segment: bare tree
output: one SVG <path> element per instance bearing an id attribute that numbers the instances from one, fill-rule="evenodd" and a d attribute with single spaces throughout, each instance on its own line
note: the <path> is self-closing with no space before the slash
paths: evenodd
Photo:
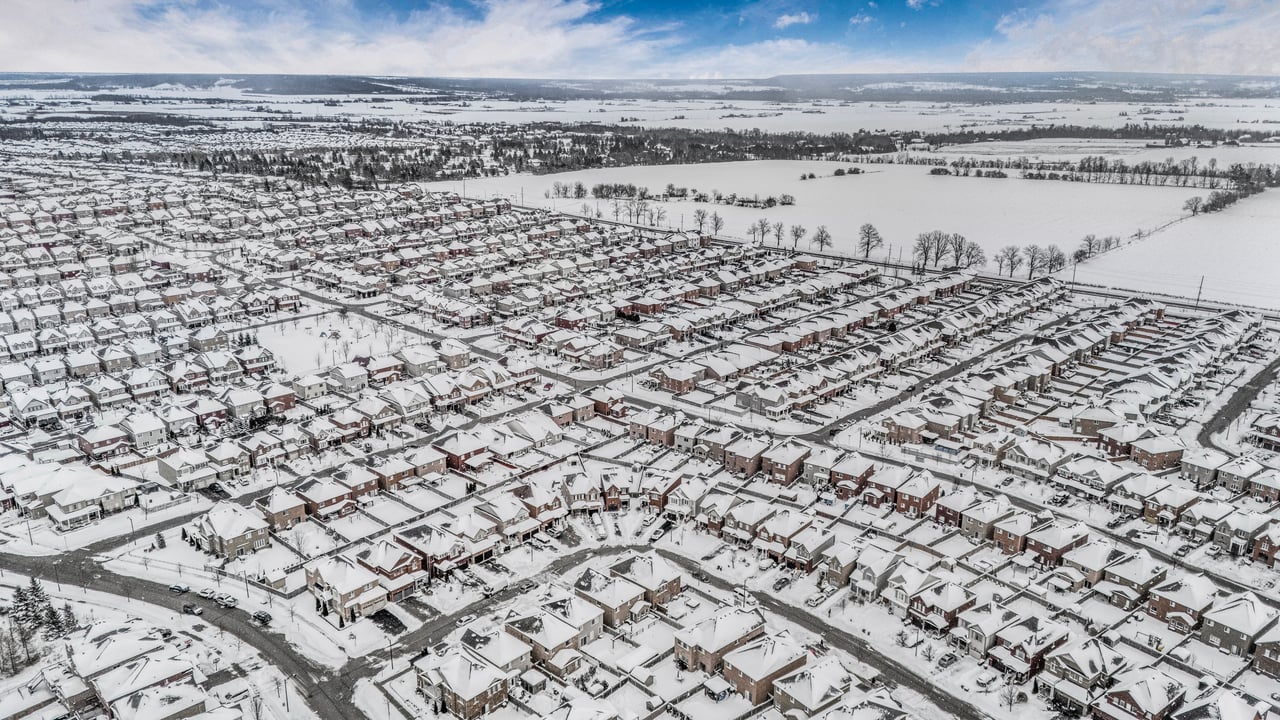
<path id="1" fill-rule="evenodd" d="M 699 233 L 703 232 L 708 219 L 708 214 L 706 210 L 702 208 L 696 209 L 693 214 L 693 219 Z"/>
<path id="2" fill-rule="evenodd" d="M 964 268 L 981 267 L 987 265 L 987 259 L 983 250 L 977 243 L 970 242 L 966 244 L 963 253 L 963 257 L 960 263 Z"/>
<path id="3" fill-rule="evenodd" d="M 724 229 L 725 222 L 722 216 L 717 212 L 712 213 L 710 223 L 711 221 L 712 234 L 717 235 Z"/>
<path id="4" fill-rule="evenodd" d="M 819 251 L 823 251 L 830 247 L 833 243 L 831 234 L 827 229 L 825 225 L 820 225 L 815 232 L 814 239 L 810 242 L 818 247 Z"/>
<path id="5" fill-rule="evenodd" d="M 871 223 L 866 223 L 861 226 L 859 230 L 859 240 L 858 247 L 863 252 L 864 258 L 867 258 L 873 250 L 883 246 L 883 240 L 877 229 Z"/>
<path id="6" fill-rule="evenodd" d="M 918 259 L 921 265 L 928 264 L 932 257 L 939 240 L 938 234 L 933 231 L 918 234 L 913 247 L 913 256 Z"/>
<path id="7" fill-rule="evenodd" d="M 761 218 L 756 222 L 757 232 L 761 242 L 764 242 L 771 229 L 771 225 L 767 218 Z"/>
<path id="8" fill-rule="evenodd" d="M 960 265 L 962 255 L 967 244 L 966 238 L 962 235 L 958 233 L 951 233 L 946 236 L 946 244 L 953 258 L 955 265 Z"/>
<path id="9" fill-rule="evenodd" d="M 1047 259 L 1047 250 L 1035 244 L 1029 244 L 1024 248 L 1028 269 L 1028 280 L 1045 268 Z"/>
<path id="10" fill-rule="evenodd" d="M 1056 245 L 1049 245 L 1046 251 L 1046 258 L 1045 263 L 1047 272 L 1052 273 L 1062 269 L 1067 265 L 1067 258 L 1063 250 Z"/>
<path id="11" fill-rule="evenodd" d="M 996 258 L 999 272 L 1003 272 L 1007 267 L 1011 278 L 1023 261 L 1021 250 L 1016 246 L 1011 245 L 1003 248 L 997 253 Z"/>
<path id="12" fill-rule="evenodd" d="M 1090 257 L 1096 254 L 1099 250 L 1101 243 L 1100 239 L 1095 234 L 1088 234 L 1081 240 L 1080 249 L 1083 250 L 1086 256 Z"/>
<path id="13" fill-rule="evenodd" d="M 666 220 L 667 210 L 661 206 L 656 206 L 653 212 L 653 220 L 652 224 L 657 225 L 661 225 Z"/>
<path id="14" fill-rule="evenodd" d="M 779 247 L 783 238 L 785 227 L 784 223 L 780 221 L 773 223 L 771 228 L 774 236 L 776 245 Z"/>
<path id="15" fill-rule="evenodd" d="M 790 228 L 790 235 L 793 242 L 793 247 L 798 246 L 799 241 L 802 240 L 807 233 L 807 229 L 800 225 L 792 225 Z"/>
<path id="16" fill-rule="evenodd" d="M 1183 209 L 1189 211 L 1194 216 L 1198 215 L 1202 210 L 1204 202 L 1203 198 L 1199 196 L 1193 196 L 1186 201 L 1183 206 Z"/>

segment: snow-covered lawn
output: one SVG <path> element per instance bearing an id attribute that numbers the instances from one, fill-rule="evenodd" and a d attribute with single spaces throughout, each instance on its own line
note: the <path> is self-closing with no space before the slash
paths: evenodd
<path id="1" fill-rule="evenodd" d="M 362 316 L 353 314 L 344 317 L 334 313 L 321 317 L 308 317 L 270 325 L 257 330 L 258 342 L 275 355 L 277 363 L 284 373 L 299 374 L 326 370 L 331 366 L 350 361 L 354 356 L 389 353 L 408 345 L 419 343 L 423 339 L 383 323 L 377 323 Z"/>

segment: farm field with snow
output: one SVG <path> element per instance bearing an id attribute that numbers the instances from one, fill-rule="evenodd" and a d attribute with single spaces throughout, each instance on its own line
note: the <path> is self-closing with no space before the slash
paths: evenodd
<path id="1" fill-rule="evenodd" d="M 659 193 L 669 183 L 705 192 L 715 190 L 747 197 L 792 194 L 795 205 L 762 209 L 685 201 L 659 203 L 667 212 L 665 223 L 674 228 L 693 226 L 693 212 L 699 208 L 720 213 L 727 223 L 721 236 L 745 238 L 750 224 L 761 218 L 806 226 L 811 237 L 816 226 L 826 225 L 834 238 L 833 252 L 855 254 L 858 226 L 870 222 L 879 229 L 895 258 L 909 259 L 911 244 L 919 233 L 935 229 L 960 233 L 983 246 L 990 258 L 1003 245 L 1057 244 L 1069 252 L 1085 234 L 1129 236 L 1140 229 L 1148 231 L 1182 216 L 1185 199 L 1205 192 L 1198 189 L 934 176 L 924 166 L 862 165 L 863 175 L 832 177 L 833 172 L 850 164 L 815 161 L 756 161 L 735 163 L 630 167 L 544 175 L 513 175 L 465 182 L 466 194 L 477 197 L 504 196 L 527 204 L 580 213 L 584 202 L 610 220 L 613 216 L 609 200 L 547 199 L 543 194 L 556 183 L 634 183 Z M 463 190 L 461 181 L 429 184 L 436 189 Z M 800 181 L 801 173 L 814 173 L 818 178 Z"/>
<path id="2" fill-rule="evenodd" d="M 1080 264 L 1076 273 L 1077 281 L 1107 286 L 1194 297 L 1203 275 L 1203 298 L 1271 308 L 1280 306 L 1280 191 L 1270 190 L 1246 199 L 1224 211 L 1175 224 L 1156 234 Z M 1070 279 L 1069 268 L 1058 274 Z"/>
<path id="3" fill-rule="evenodd" d="M 908 131 L 994 131 L 1050 124 L 1111 127 L 1120 127 L 1133 122 L 1172 123 L 1244 130 L 1280 119 L 1280 107 L 1265 99 L 1211 98 L 1159 103 L 1127 102 L 1034 102 L 986 103 L 899 101 L 865 102 L 789 102 L 715 98 L 685 99 L 533 100 L 521 101 L 486 98 L 479 101 L 423 103 L 384 95 L 351 95 L 336 103 L 327 95 L 274 95 L 251 92 L 226 85 L 206 89 L 167 84 L 134 91 L 135 96 L 147 98 L 149 112 L 168 112 L 250 128 L 261 120 L 277 121 L 288 115 L 351 119 L 370 118 L 407 121 L 446 121 L 454 123 L 606 123 L 634 127 L 678 127 L 709 130 L 729 129 L 827 133 L 885 129 Z M 14 102 L 0 108 L 0 118 L 65 116 L 95 112 L 135 112 L 134 102 L 109 99 L 91 91 L 7 89 L 0 85 L 0 99 Z"/>

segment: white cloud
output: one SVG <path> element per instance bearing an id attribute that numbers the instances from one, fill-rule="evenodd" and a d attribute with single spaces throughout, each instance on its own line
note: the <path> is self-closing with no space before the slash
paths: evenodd
<path id="1" fill-rule="evenodd" d="M 475 13 L 461 14 L 435 4 L 400 19 L 368 20 L 357 13 L 351 0 L 209 0 L 43 0 L 4 3 L 0 21 L 0 70 L 23 72 L 107 72 L 299 73 L 434 76 L 546 77 L 767 77 L 781 73 L 965 71 L 1098 70 L 1280 75 L 1275 39 L 1280 36 L 1280 3 L 1275 0 L 1221 0 L 1207 8 L 1203 0 L 1161 0 L 1135 12 L 1131 0 L 1060 0 L 1039 10 L 1014 12 L 1000 19 L 990 39 L 946 54 L 884 56 L 846 42 L 817 42 L 794 38 L 730 45 L 708 44 L 680 24 L 646 24 L 632 18 L 600 13 L 599 0 L 471 0 Z M 800 12 L 752 19 L 766 25 L 773 16 L 780 27 L 817 22 L 815 14 Z M 863 25 L 872 18 L 860 11 L 849 19 L 850 26 Z M 906 0 L 923 8 L 935 6 L 940 0 Z"/>
<path id="2" fill-rule="evenodd" d="M 1040 12 L 1018 12 L 1004 16 L 997 24 L 995 37 L 974 47 L 958 65 L 975 70 L 1089 70 L 1280 75 L 1280 58 L 1275 51 L 1276 37 L 1280 35 L 1280 5 L 1272 0 L 1226 0 L 1211 6 L 1200 0 L 1167 0 L 1144 4 L 1139 12 L 1130 0 L 1065 0 Z"/>
<path id="3" fill-rule="evenodd" d="M 906 0 L 906 3 L 909 8 L 915 10 L 919 10 L 925 5 L 925 0 Z"/>
<path id="4" fill-rule="evenodd" d="M 80 0 L 45 0 L 7 6 L 0 27 L 0 66 L 8 71 L 43 71 L 384 74 L 425 76 L 603 77 L 632 75 L 679 39 L 670 29 L 642 29 L 627 17 L 593 18 L 597 6 L 586 0 L 481 0 L 479 18 L 465 17 L 441 8 L 414 12 L 403 20 L 370 24 L 357 17 L 348 0 L 266 0 L 247 8 L 242 3 L 234 13 L 222 4 L 204 8 L 186 0 L 95 0 L 90 6 Z"/>
<path id="5" fill-rule="evenodd" d="M 806 12 L 802 11 L 798 13 L 780 15 L 774 23 L 775 29 L 783 29 L 792 25 L 806 25 L 816 20 L 816 15 L 811 15 Z"/>

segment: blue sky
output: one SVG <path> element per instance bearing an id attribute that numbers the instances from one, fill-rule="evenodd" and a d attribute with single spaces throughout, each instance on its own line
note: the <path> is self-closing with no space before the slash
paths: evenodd
<path id="1" fill-rule="evenodd" d="M 782 73 L 1093 70 L 1279 75 L 1280 2 L 1273 0 L 861 0 L 855 2 L 768 0 L 736 3 L 614 0 L 8 0 L 0 27 L 0 71 L 203 72 L 282 72 L 494 77 L 689 78 L 765 77 Z"/>

